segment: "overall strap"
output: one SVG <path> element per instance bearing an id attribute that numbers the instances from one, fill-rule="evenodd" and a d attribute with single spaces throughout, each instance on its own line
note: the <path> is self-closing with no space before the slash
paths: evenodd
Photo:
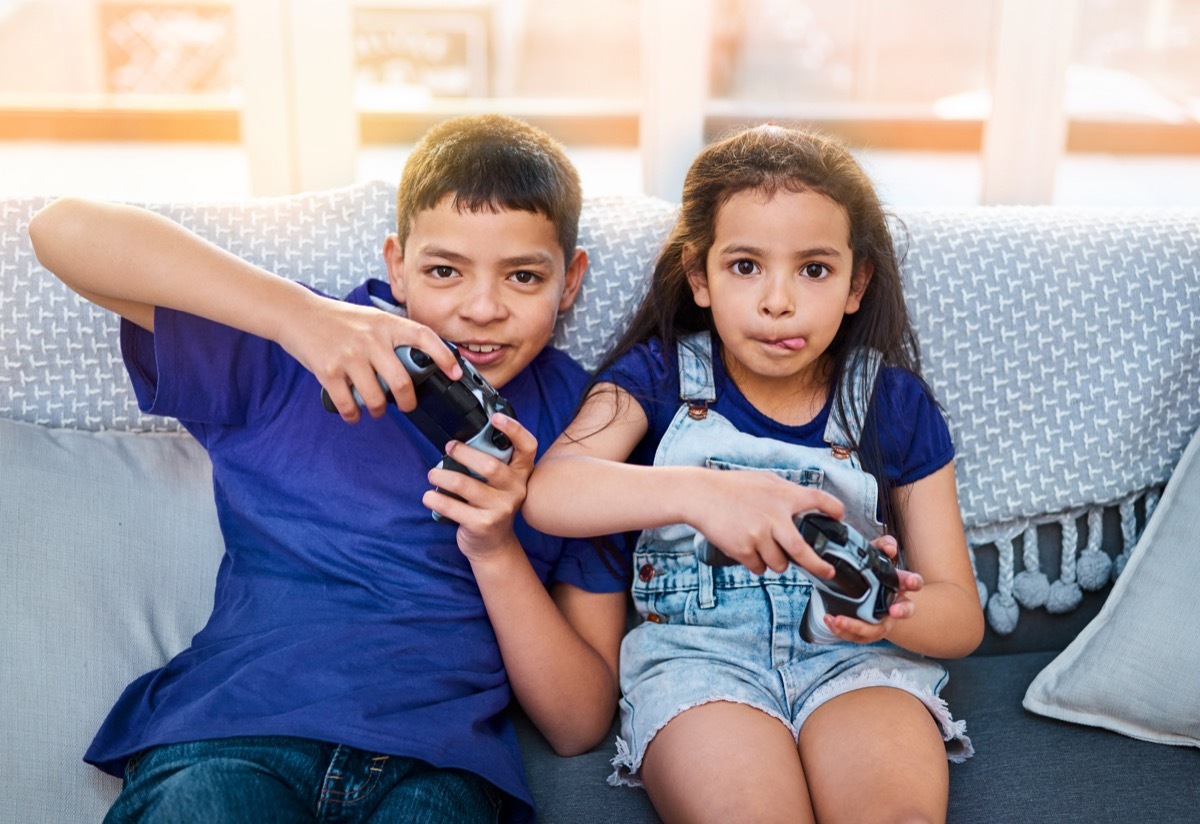
<path id="1" fill-rule="evenodd" d="M 706 415 L 707 405 L 716 399 L 715 382 L 712 361 L 712 348 L 710 336 L 706 330 L 682 337 L 678 343 L 678 353 L 680 389 L 680 399 L 689 406 L 689 414 L 694 418 L 702 418 Z"/>
<path id="2" fill-rule="evenodd" d="M 860 348 L 853 352 L 837 389 L 838 396 L 834 399 L 823 438 L 830 445 L 835 456 L 842 458 L 849 457 L 861 440 L 862 420 L 846 421 L 843 410 L 857 409 L 861 411 L 864 417 L 873 393 L 876 379 L 882 360 L 882 354 L 874 349 Z"/>

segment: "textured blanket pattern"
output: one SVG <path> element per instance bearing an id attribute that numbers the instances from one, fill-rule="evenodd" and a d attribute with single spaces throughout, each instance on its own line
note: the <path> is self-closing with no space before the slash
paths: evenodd
<path id="1" fill-rule="evenodd" d="M 1114 505 L 1120 511 L 1125 550 L 1111 570 L 1118 575 L 1137 537 L 1135 502 L 1141 499 L 1144 523 L 1200 420 L 1200 211 L 1120 211 L 1015 207 L 907 213 L 906 289 L 924 354 L 924 371 L 949 416 L 956 443 L 960 498 L 972 547 L 994 547 L 998 554 L 997 591 L 989 598 L 981 585 L 992 627 L 1002 633 L 1015 627 L 1018 604 L 1061 612 L 1077 606 L 1083 589 L 1098 589 L 1110 580 L 1109 558 L 1100 551 L 1101 508 Z M 1055 521 L 1062 532 L 1061 570 L 1053 585 L 1038 567 L 1037 525 Z M 1015 573 L 1014 540 L 1020 536 L 1025 569 Z"/>
<path id="2" fill-rule="evenodd" d="M 1018 605 L 1064 611 L 1078 604 L 1080 587 L 1102 587 L 1112 574 L 1099 545 L 1101 508 L 1119 507 L 1127 549 L 1133 546 L 1136 532 L 1200 421 L 1200 211 L 1107 211 L 1048 208 L 980 208 L 905 212 L 896 238 L 903 252 L 907 294 L 922 347 L 924 372 L 949 418 L 957 449 L 958 490 L 973 551 L 996 551 L 999 573 L 991 588 L 979 585 L 995 630 L 1011 631 Z M 177 423 L 139 412 L 120 361 L 116 318 L 76 297 L 36 263 L 27 238 L 28 219 L 47 199 L 23 198 L 0 202 L 0 330 L 0 416 L 57 427 L 146 431 L 175 430 Z M 232 252 L 279 274 L 339 295 L 367 276 L 386 277 L 381 258 L 382 241 L 395 223 L 394 186 L 376 181 L 330 191 L 225 204 L 150 204 L 155 209 Z M 616 337 L 643 293 L 649 268 L 674 215 L 673 205 L 646 196 L 587 198 L 579 238 L 590 254 L 591 268 L 579 301 L 561 320 L 554 341 L 590 369 Z M 1049 523 L 1060 526 L 1064 551 L 1055 582 L 1037 566 L 1037 526 Z"/>

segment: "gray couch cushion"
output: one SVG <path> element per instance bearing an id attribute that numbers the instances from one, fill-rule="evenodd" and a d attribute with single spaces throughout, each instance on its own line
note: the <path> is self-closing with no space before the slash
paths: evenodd
<path id="1" fill-rule="evenodd" d="M 211 611 L 215 576 L 222 552 L 208 459 L 191 435 L 72 431 L 0 419 L 0 550 L 5 572 L 0 578 L 0 742 L 0 783 L 6 794 L 6 820 L 43 824 L 100 820 L 121 784 L 83 762 L 82 755 L 103 718 L 128 683 L 184 648 Z"/>
<path id="2" fill-rule="evenodd" d="M 1032 678 L 1054 658 L 1054 651 L 966 658 L 946 663 L 951 677 L 943 694 L 955 715 L 965 721 L 977 753 L 965 763 L 950 765 L 951 787 L 948 821 L 952 824 L 995 824 L 999 822 L 1084 822 L 1117 821 L 1180 824 L 1194 822 L 1200 806 L 1200 754 L 1189 748 L 1147 743 L 1102 730 L 1045 719 L 1021 709 L 1021 697 Z M 559 758 L 519 712 L 516 716 L 518 735 L 542 824 L 577 824 L 595 821 L 596 810 L 605 810 L 604 822 L 659 822 L 644 790 L 608 786 L 616 726 L 606 741 L 589 753 L 569 759 Z"/>
<path id="3" fill-rule="evenodd" d="M 977 753 L 966 763 L 951 765 L 951 792 L 948 821 L 958 824 L 994 824 L 998 822 L 1195 822 L 1200 808 L 1200 752 L 1191 748 L 1148 743 L 1103 730 L 1047 719 L 1025 711 L 1020 704 L 1027 685 L 1055 657 L 1053 652 L 974 657 L 947 663 L 951 678 L 943 694 L 957 718 L 964 719 Z"/>

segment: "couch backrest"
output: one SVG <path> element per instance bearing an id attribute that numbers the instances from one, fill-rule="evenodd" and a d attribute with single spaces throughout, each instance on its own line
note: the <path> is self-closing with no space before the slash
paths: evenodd
<path id="1" fill-rule="evenodd" d="M 28 218 L 51 199 L 33 197 L 0 202 L 0 329 L 4 330 L 0 361 L 0 417 L 63 428 L 129 431 L 177 431 L 177 422 L 140 413 L 121 362 L 115 316 L 79 298 L 37 264 L 28 236 Z M 286 197 L 230 203 L 172 203 L 142 204 L 173 219 L 217 245 L 282 276 L 298 280 L 335 295 L 343 294 L 369 276 L 387 279 L 381 256 L 384 237 L 396 227 L 395 186 L 378 181 L 342 188 Z M 579 243 L 589 251 L 590 269 L 577 303 L 560 320 L 553 342 L 590 368 L 609 346 L 643 292 L 648 270 L 674 215 L 674 206 L 653 197 L 588 197 L 581 218 Z"/>
<path id="2" fill-rule="evenodd" d="M 961 502 L 992 628 L 1005 635 L 1016 627 L 1019 605 L 1064 613 L 1073 610 L 1087 589 L 1103 589 L 1118 567 L 1096 557 L 1102 547 L 1126 553 L 1200 417 L 1200 210 L 1129 211 L 1040 208 L 965 208 L 904 212 L 898 230 L 909 302 L 922 347 L 926 376 L 945 408 L 955 437 Z M 35 263 L 27 236 L 28 218 L 46 199 L 28 198 L 0 203 L 0 416 L 55 427 L 91 430 L 174 431 L 176 423 L 139 413 L 121 364 L 113 316 L 79 299 Z M 366 275 L 384 276 L 380 245 L 396 219 L 392 185 L 375 182 L 322 192 L 225 204 L 150 204 L 208 239 L 274 272 L 340 294 Z M 578 303 L 560 322 L 554 342 L 591 368 L 620 331 L 643 291 L 649 268 L 674 215 L 672 205 L 648 196 L 587 198 L 579 238 L 591 254 L 591 269 Z"/>

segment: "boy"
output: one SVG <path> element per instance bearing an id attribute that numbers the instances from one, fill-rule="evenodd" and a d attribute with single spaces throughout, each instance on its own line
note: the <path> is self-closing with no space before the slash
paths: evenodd
<path id="1" fill-rule="evenodd" d="M 121 315 L 122 351 L 143 411 L 177 417 L 209 452 L 226 551 L 218 575 L 213 614 L 187 650 L 126 688 L 84 758 L 126 782 L 107 820 L 452 821 L 530 818 L 532 803 L 505 708 L 512 694 L 559 753 L 589 750 L 607 731 L 615 708 L 617 654 L 624 623 L 624 586 L 589 543 L 543 536 L 516 517 L 539 445 L 549 445 L 569 420 L 586 375 L 566 356 L 547 347 L 557 314 L 572 305 L 588 263 L 575 244 L 581 197 L 577 174 L 560 147 L 538 130 L 506 117 L 452 119 L 428 132 L 405 165 L 398 193 L 398 231 L 383 244 L 389 282 L 368 281 L 339 302 L 251 266 L 163 218 L 129 207 L 62 198 L 35 216 L 29 229 L 40 261 L 79 294 Z M 440 449 L 426 442 L 401 411 L 415 406 L 412 384 L 393 350 L 403 344 L 425 351 L 453 379 L 462 371 L 441 339 L 449 340 L 512 404 L 519 422 L 499 414 L 492 421 L 515 445 L 508 464 L 457 442 L 447 446 L 455 458 L 487 481 L 435 468 Z M 326 388 L 345 422 L 321 407 L 320 387 Z M 399 409 L 386 404 L 376 373 L 393 389 Z M 362 417 L 350 388 L 357 389 L 370 416 Z M 434 521 L 430 509 L 458 524 Z"/>

